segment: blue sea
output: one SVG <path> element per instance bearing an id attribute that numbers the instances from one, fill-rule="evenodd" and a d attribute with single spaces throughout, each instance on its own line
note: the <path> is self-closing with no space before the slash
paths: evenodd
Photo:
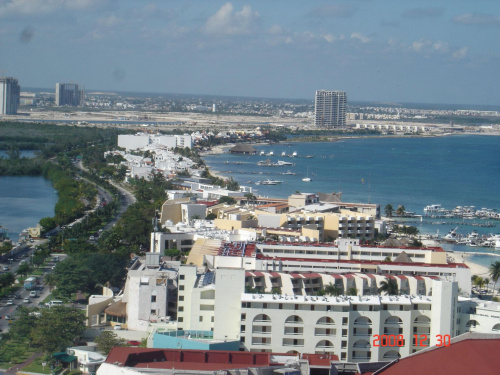
<path id="1" fill-rule="evenodd" d="M 438 204 L 450 209 L 459 206 L 474 206 L 482 208 L 500 209 L 500 136 L 458 135 L 454 136 L 423 138 L 419 137 L 397 138 L 365 138 L 345 139 L 335 142 L 313 143 L 286 143 L 253 146 L 266 154 L 273 152 L 274 156 L 243 156 L 226 154 L 204 156 L 209 167 L 227 177 L 232 177 L 241 184 L 252 186 L 258 195 L 284 198 L 295 192 L 342 192 L 342 200 L 347 202 L 379 203 L 382 208 L 390 202 L 395 208 L 403 204 L 407 210 L 422 215 L 424 206 Z M 423 219 L 422 223 L 416 219 L 408 219 L 409 225 L 416 225 L 421 232 L 443 235 L 458 226 L 457 232 L 463 234 L 476 230 L 480 233 L 500 233 L 500 221 L 489 222 L 493 227 L 477 227 L 470 224 L 485 224 L 484 220 L 470 221 L 443 219 Z M 493 252 L 492 248 L 468 248 L 461 245 L 442 245 L 448 250 L 483 252 Z M 268 159 L 274 162 L 280 161 L 293 162 L 294 166 L 270 167 L 257 166 L 258 161 Z M 284 181 L 279 185 L 255 185 L 256 181 L 275 179 Z M 479 256 L 474 262 L 489 266 L 490 259 Z M 287 156 L 296 151 L 298 157 L 281 157 L 283 151 Z M 310 183 L 301 181 L 307 175 L 313 179 Z M 297 175 L 282 175 L 289 170 Z"/>
<path id="2" fill-rule="evenodd" d="M 8 235 L 13 241 L 17 241 L 19 233 L 26 228 L 35 226 L 42 217 L 54 216 L 54 209 L 58 199 L 58 195 L 56 194 L 51 182 L 40 176 L 0 176 L 0 226 L 7 229 Z"/>

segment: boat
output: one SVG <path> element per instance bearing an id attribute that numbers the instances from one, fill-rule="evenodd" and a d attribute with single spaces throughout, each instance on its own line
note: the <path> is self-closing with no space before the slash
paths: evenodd
<path id="1" fill-rule="evenodd" d="M 425 207 L 423 211 L 424 211 L 424 214 L 429 214 L 438 212 L 442 209 L 441 204 L 433 204 Z"/>
<path id="2" fill-rule="evenodd" d="M 292 155 L 289 156 L 291 157 L 297 157 L 297 153 L 295 150 L 292 154 Z"/>
<path id="3" fill-rule="evenodd" d="M 287 166 L 285 165 L 293 166 L 293 163 L 284 161 L 278 160 L 276 164 L 278 166 Z"/>
<path id="4" fill-rule="evenodd" d="M 285 157 L 286 156 L 286 152 L 284 150 L 281 154 L 282 157 Z"/>
<path id="5" fill-rule="evenodd" d="M 282 183 L 284 181 L 277 180 L 273 180 L 267 179 L 269 180 L 262 181 L 261 184 L 264 185 L 277 185 Z"/>
<path id="6" fill-rule="evenodd" d="M 447 234 L 443 237 L 443 241 L 444 240 L 447 242 L 453 243 L 457 242 L 458 238 L 456 231 L 459 228 L 457 227 L 454 229 L 453 229 Z"/>
<path id="7" fill-rule="evenodd" d="M 309 176 L 309 167 L 307 167 L 307 173 L 306 177 L 302 178 L 302 181 L 307 182 L 313 181 L 312 180 Z"/>
<path id="8" fill-rule="evenodd" d="M 260 151 L 260 155 L 262 156 L 266 154 L 265 153 L 264 151 Z"/>
<path id="9" fill-rule="evenodd" d="M 285 175 L 296 175 L 296 173 L 292 172 L 289 170 L 286 172 L 282 174 Z"/>

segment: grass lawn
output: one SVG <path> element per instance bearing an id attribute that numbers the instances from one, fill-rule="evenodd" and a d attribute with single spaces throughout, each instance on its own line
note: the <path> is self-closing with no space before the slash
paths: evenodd
<path id="1" fill-rule="evenodd" d="M 11 341 L 0 348 L 0 368 L 9 368 L 13 365 L 21 363 L 31 356 L 36 350 L 34 348 L 30 348 L 27 344 L 19 341 Z"/>
<path id="2" fill-rule="evenodd" d="M 30 364 L 29 365 L 22 368 L 22 371 L 27 372 L 33 372 L 45 374 L 49 374 L 51 373 L 50 369 L 50 365 L 48 363 L 46 366 L 42 366 L 42 363 L 45 361 L 41 358 L 37 358 Z"/>

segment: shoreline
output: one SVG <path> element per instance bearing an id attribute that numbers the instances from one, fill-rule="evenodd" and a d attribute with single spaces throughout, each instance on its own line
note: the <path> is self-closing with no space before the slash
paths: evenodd
<path id="1" fill-rule="evenodd" d="M 472 275 L 476 275 L 485 278 L 490 278 L 489 271 L 488 267 L 474 262 L 469 259 L 477 253 L 457 252 L 447 252 L 447 257 L 452 259 L 453 263 L 462 263 L 467 265 L 470 269 Z M 492 254 L 486 253 L 487 256 L 491 256 Z"/>

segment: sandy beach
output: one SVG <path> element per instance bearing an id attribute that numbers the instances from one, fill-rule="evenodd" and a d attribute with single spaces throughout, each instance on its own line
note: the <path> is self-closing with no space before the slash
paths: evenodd
<path id="1" fill-rule="evenodd" d="M 448 257 L 453 259 L 453 262 L 458 263 L 465 263 L 471 270 L 472 275 L 477 275 L 483 277 L 490 277 L 488 268 L 482 265 L 477 264 L 472 262 L 468 260 L 472 254 L 464 252 L 447 252 Z"/>

